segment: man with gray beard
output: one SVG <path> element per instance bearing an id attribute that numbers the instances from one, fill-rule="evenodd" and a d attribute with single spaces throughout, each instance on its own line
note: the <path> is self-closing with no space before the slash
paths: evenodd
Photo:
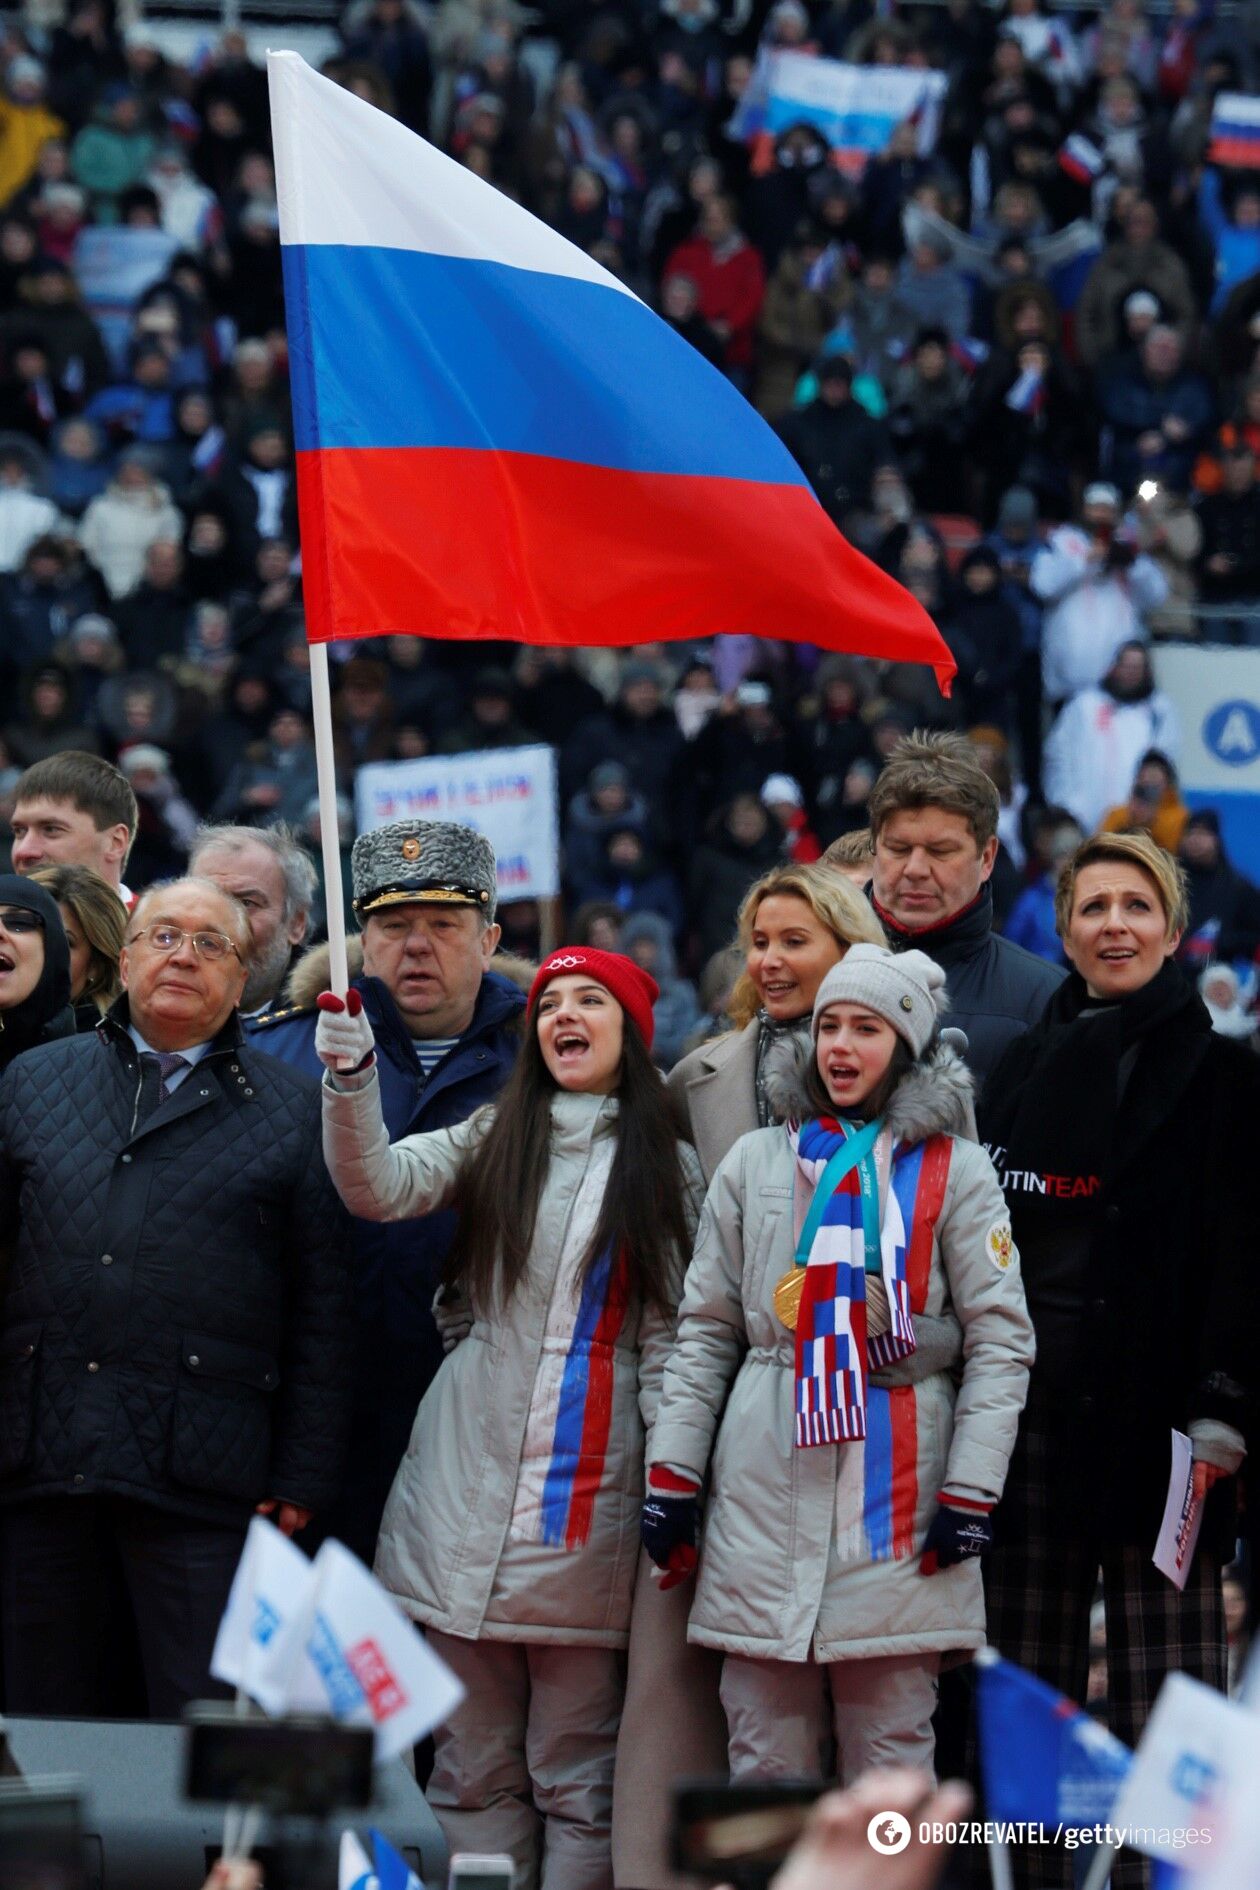
<path id="1" fill-rule="evenodd" d="M 209 879 L 238 900 L 248 915 L 251 941 L 248 975 L 239 1008 L 244 1020 L 269 1015 L 278 1005 L 293 956 L 307 939 L 312 903 L 319 883 L 313 861 L 293 831 L 283 822 L 267 828 L 242 827 L 230 824 L 202 826 L 195 837 L 188 867 L 192 874 Z"/>

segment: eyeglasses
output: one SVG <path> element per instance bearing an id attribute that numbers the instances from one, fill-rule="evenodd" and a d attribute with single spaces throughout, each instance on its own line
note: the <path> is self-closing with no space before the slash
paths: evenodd
<path id="1" fill-rule="evenodd" d="M 40 916 L 34 912 L 26 909 L 0 909 L 0 924 L 7 933 L 15 936 L 43 930 L 43 922 Z"/>
<path id="2" fill-rule="evenodd" d="M 145 937 L 153 949 L 162 955 L 169 955 L 181 948 L 185 940 L 190 938 L 196 954 L 210 963 L 222 962 L 230 952 L 239 958 L 241 954 L 236 944 L 224 934 L 210 931 L 199 931 L 191 934 L 180 928 L 160 923 L 154 923 L 135 932 L 129 942 L 135 942 Z"/>

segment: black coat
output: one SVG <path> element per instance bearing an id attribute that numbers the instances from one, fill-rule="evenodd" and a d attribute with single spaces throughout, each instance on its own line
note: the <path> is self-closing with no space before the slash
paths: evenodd
<path id="1" fill-rule="evenodd" d="M 987 1083 L 1003 1052 L 1041 1016 L 1046 1004 L 1065 974 L 1061 968 L 1050 964 L 993 931 L 993 903 L 987 884 L 979 900 L 946 924 L 927 932 L 912 933 L 899 930 L 880 912 L 893 950 L 921 949 L 945 971 L 950 1008 L 942 1024 L 964 1030 L 968 1040 L 967 1063 L 979 1087 Z"/>
<path id="2" fill-rule="evenodd" d="M 1260 1113 L 1260 1063 L 1248 1048 L 1212 1032 L 1205 1009 L 1194 994 L 1142 1039 L 1118 1105 L 1103 1103 L 1113 1120 L 1089 1162 L 1093 1176 L 1037 1172 L 1063 1163 L 1030 1162 L 1019 1151 L 1030 1111 L 1052 1121 L 1088 1110 L 1084 1061 L 1069 1043 L 1085 989 L 1074 975 L 1053 1000 L 1040 1027 L 1012 1043 L 986 1087 L 979 1128 L 1004 1183 L 1038 1345 L 1026 1414 L 1051 1437 L 1046 1470 L 1069 1527 L 1097 1525 L 1105 1536 L 1153 1551 L 1170 1473 L 1170 1433 L 1202 1417 L 1229 1423 L 1254 1447 L 1256 1398 L 1260 1382 L 1260 1272 L 1254 1259 L 1254 1136 Z M 1212 1553 L 1233 1553 L 1233 1490 L 1228 1483 L 1210 1497 L 1202 1540 Z M 1018 1531 L 1021 1509 L 1022 1442 L 1013 1461 L 1001 1513 L 1005 1530 Z M 1045 1200 L 1085 1182 L 1080 1215 L 1054 1217 Z"/>
<path id="3" fill-rule="evenodd" d="M 239 1523 L 259 1500 L 279 1497 L 318 1511 L 338 1489 L 348 1414 L 351 1332 L 348 1220 L 323 1166 L 319 1086 L 245 1043 L 235 1017 L 167 1101 L 135 1127 L 141 1077 L 124 996 L 96 1032 L 37 1048 L 15 1062 L 0 1082 L 0 1225 L 13 1242 L 0 1312 L 0 1501 L 83 1493 L 115 1493 L 193 1518 Z"/>

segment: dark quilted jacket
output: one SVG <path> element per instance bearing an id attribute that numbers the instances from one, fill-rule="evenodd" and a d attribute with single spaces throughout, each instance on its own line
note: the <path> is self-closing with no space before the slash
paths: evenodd
<path id="1" fill-rule="evenodd" d="M 357 1348 L 355 1408 L 345 1491 L 326 1524 L 370 1564 L 386 1498 L 409 1440 L 418 1407 L 444 1356 L 430 1309 L 456 1225 L 453 1212 L 443 1211 L 396 1223 L 353 1222 Z M 524 996 L 511 982 L 493 972 L 485 975 L 470 1027 L 425 1083 L 411 1040 L 384 984 L 369 975 L 354 979 L 377 1042 L 382 1107 L 391 1140 L 454 1125 L 497 1096 L 510 1071 L 517 1050 Z M 249 1039 L 294 1068 L 322 1077 L 322 1067 L 313 1049 L 317 1013 L 313 1010 L 254 1026 Z"/>
<path id="2" fill-rule="evenodd" d="M 111 1491 L 205 1520 L 240 1520 L 258 1500 L 276 1497 L 319 1511 L 339 1486 L 348 1415 L 351 1338 L 348 1221 L 323 1167 L 318 1086 L 244 1042 L 235 1017 L 167 1101 L 135 1128 L 140 1075 L 123 998 L 95 1032 L 35 1049 L 13 1064 L 0 1083 L 0 1229 L 11 1242 L 0 1319 L 0 1501 L 40 1495 Z"/>

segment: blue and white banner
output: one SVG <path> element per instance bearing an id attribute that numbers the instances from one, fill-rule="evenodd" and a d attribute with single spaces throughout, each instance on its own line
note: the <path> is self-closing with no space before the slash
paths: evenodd
<path id="1" fill-rule="evenodd" d="M 1128 1749 L 1084 1711 L 1038 1677 L 985 1648 L 976 1657 L 981 1768 L 988 1817 L 999 1822 L 1040 1825 L 1048 1829 L 1084 1829 L 1111 1822 L 1113 1806 L 1133 1759 Z"/>
<path id="2" fill-rule="evenodd" d="M 1223 840 L 1232 863 L 1251 878 L 1260 880 L 1260 649 L 1180 646 L 1156 649 L 1155 662 L 1158 685 L 1173 700 L 1183 732 L 1180 774 L 1184 797 L 1192 808 L 1212 806 L 1220 815 Z"/>
<path id="3" fill-rule="evenodd" d="M 836 165 L 853 175 L 861 172 L 871 157 L 885 151 L 896 128 L 907 120 L 915 123 L 918 154 L 930 156 L 935 146 L 948 79 L 943 72 L 855 65 L 796 52 L 763 52 L 727 132 L 740 140 L 773 139 L 794 124 L 807 123 L 817 128 L 830 144 Z"/>
<path id="4" fill-rule="evenodd" d="M 275 1682 L 282 1712 L 325 1714 L 340 1722 L 374 1727 L 376 1763 L 396 1757 L 447 1719 L 464 1696 L 464 1687 L 430 1648 L 390 1595 L 358 1559 L 338 1541 L 326 1539 L 313 1564 L 300 1619 L 277 1655 L 275 1671 L 263 1677 Z"/>
<path id="5" fill-rule="evenodd" d="M 264 1680 L 266 1666 L 303 1609 L 310 1584 L 312 1564 L 297 1546 L 267 1519 L 256 1515 L 251 1522 L 211 1657 L 210 1672 L 216 1678 L 255 1699 L 272 1713 L 283 1710 L 281 1700 L 270 1695 Z"/>
<path id="6" fill-rule="evenodd" d="M 500 902 L 552 897 L 559 893 L 558 815 L 555 752 L 550 746 L 533 745 L 518 748 L 480 751 L 444 757 L 364 765 L 356 774 L 357 831 L 362 833 L 401 818 L 457 821 L 484 834 L 495 850 Z"/>

